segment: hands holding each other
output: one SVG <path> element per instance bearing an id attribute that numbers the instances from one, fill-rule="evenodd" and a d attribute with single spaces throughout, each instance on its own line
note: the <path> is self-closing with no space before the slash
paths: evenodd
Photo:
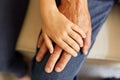
<path id="1" fill-rule="evenodd" d="M 61 0 L 61 5 L 57 8 L 60 10 L 54 10 L 49 14 L 49 18 L 42 21 L 42 33 L 38 41 L 38 46 L 40 49 L 38 52 L 36 59 L 39 62 L 43 59 L 48 49 L 51 54 L 47 62 L 45 67 L 45 71 L 49 73 L 53 71 L 55 69 L 56 72 L 61 72 L 65 67 L 73 55 L 75 57 L 79 54 L 77 54 L 80 50 L 82 47 L 82 52 L 85 54 L 87 54 L 89 48 L 91 43 L 91 24 L 90 17 L 87 5 L 87 1 L 86 4 L 82 4 L 81 2 L 76 2 L 76 0 L 70 0 L 72 1 L 65 0 Z M 56 45 L 55 44 L 54 48 L 52 43 L 53 41 Z"/>

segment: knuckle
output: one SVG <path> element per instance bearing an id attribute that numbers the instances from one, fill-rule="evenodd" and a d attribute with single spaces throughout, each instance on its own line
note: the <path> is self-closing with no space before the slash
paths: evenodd
<path id="1" fill-rule="evenodd" d="M 76 48 L 77 52 L 81 49 L 80 48 L 78 45 Z"/>
<path id="2" fill-rule="evenodd" d="M 53 40 L 57 41 L 61 38 L 58 36 L 57 36 L 53 38 L 55 39 Z"/>
<path id="3" fill-rule="evenodd" d="M 83 46 L 83 42 L 80 38 L 79 42 L 80 46 Z"/>
<path id="4" fill-rule="evenodd" d="M 76 51 L 79 51 L 80 48 L 78 44 L 76 43 L 71 43 L 72 47 L 75 48 Z"/>
<path id="5" fill-rule="evenodd" d="M 65 39 L 66 39 L 67 33 L 65 32 L 62 33 L 62 38 Z"/>
<path id="6" fill-rule="evenodd" d="M 80 37 L 78 35 L 74 35 L 75 39 L 79 39 Z"/>
<path id="7" fill-rule="evenodd" d="M 63 46 L 63 48 L 67 51 L 71 50 L 66 46 Z"/>
<path id="8" fill-rule="evenodd" d="M 64 40 L 65 42 L 69 43 L 70 42 L 69 38 L 65 37 Z"/>
<path id="9" fill-rule="evenodd" d="M 66 44 L 61 43 L 62 46 L 61 47 L 66 51 L 70 50 L 68 49 L 68 45 Z"/>
<path id="10" fill-rule="evenodd" d="M 63 53 L 63 57 L 67 57 L 69 54 L 65 52 Z"/>
<path id="11" fill-rule="evenodd" d="M 57 44 L 60 43 L 58 44 L 62 44 L 61 39 L 60 37 L 57 37 L 54 39 Z"/>
<path id="12" fill-rule="evenodd" d="M 71 42 L 71 46 L 76 47 L 77 46 L 75 42 Z"/>
<path id="13" fill-rule="evenodd" d="M 68 27 L 70 28 L 67 29 L 68 33 L 71 33 L 72 29 L 73 28 Z"/>
<path id="14" fill-rule="evenodd" d="M 90 45 L 90 41 L 86 41 L 86 46 L 89 46 Z"/>

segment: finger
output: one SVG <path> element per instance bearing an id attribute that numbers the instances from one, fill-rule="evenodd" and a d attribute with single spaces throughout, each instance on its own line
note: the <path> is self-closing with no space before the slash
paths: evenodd
<path id="1" fill-rule="evenodd" d="M 41 46 L 39 51 L 38 52 L 37 56 L 36 57 L 36 61 L 39 62 L 42 60 L 47 51 L 47 48 L 44 41 Z"/>
<path id="2" fill-rule="evenodd" d="M 48 60 L 48 61 L 45 67 L 45 71 L 48 73 L 51 73 L 53 70 L 56 63 L 59 58 L 62 51 L 62 50 L 59 46 L 55 46 L 55 50 L 53 54 L 52 54 Z"/>
<path id="3" fill-rule="evenodd" d="M 87 33 L 87 37 L 85 38 L 84 39 L 84 45 L 83 50 L 82 50 L 85 55 L 87 55 L 89 49 L 91 44 L 91 33 L 89 33 L 91 32 Z"/>
<path id="4" fill-rule="evenodd" d="M 75 40 L 79 45 L 81 47 L 83 47 L 83 40 L 80 35 L 77 35 L 79 34 L 73 31 L 72 30 L 69 34 L 69 36 Z"/>
<path id="5" fill-rule="evenodd" d="M 60 72 L 63 71 L 67 64 L 71 58 L 71 55 L 65 52 L 64 51 L 60 59 L 57 64 L 56 63 L 55 70 L 56 72 Z"/>
<path id="6" fill-rule="evenodd" d="M 57 42 L 59 46 L 63 49 L 68 53 L 75 57 L 77 57 L 77 55 L 78 55 L 76 51 L 70 47 L 67 43 L 62 40 L 59 40 L 59 42 Z"/>
<path id="7" fill-rule="evenodd" d="M 38 40 L 38 44 L 37 42 L 38 48 L 40 48 L 42 44 L 44 39 L 43 38 L 42 34 L 41 34 Z"/>
<path id="8" fill-rule="evenodd" d="M 65 39 L 63 39 L 67 44 L 77 52 L 79 52 L 80 48 L 81 47 L 77 44 L 78 43 L 71 38 L 72 37 L 66 36 Z"/>
<path id="9" fill-rule="evenodd" d="M 81 29 L 80 28 L 80 27 L 76 25 L 77 26 L 72 26 L 72 29 L 81 35 L 81 37 L 86 38 L 86 36 L 85 32 Z"/>
<path id="10" fill-rule="evenodd" d="M 53 53 L 54 50 L 52 42 L 48 36 L 46 34 L 45 36 L 45 41 L 46 45 L 49 50 L 50 53 Z"/>

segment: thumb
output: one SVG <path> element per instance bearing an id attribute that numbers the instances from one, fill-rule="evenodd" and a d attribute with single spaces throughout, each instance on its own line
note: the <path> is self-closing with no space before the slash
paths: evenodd
<path id="1" fill-rule="evenodd" d="M 52 42 L 49 37 L 45 34 L 44 37 L 46 45 L 49 50 L 50 53 L 53 53 L 54 50 Z"/>

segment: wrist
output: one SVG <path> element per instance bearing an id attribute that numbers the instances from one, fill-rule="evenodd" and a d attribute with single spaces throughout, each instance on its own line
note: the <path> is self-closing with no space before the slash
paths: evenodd
<path id="1" fill-rule="evenodd" d="M 88 1 L 86 0 L 79 0 L 79 4 L 80 2 L 79 6 L 80 5 L 86 9 L 88 9 Z"/>
<path id="2" fill-rule="evenodd" d="M 78 8 L 83 9 L 88 9 L 88 4 L 87 0 L 75 0 L 76 2 L 76 6 L 77 4 Z"/>
<path id="3" fill-rule="evenodd" d="M 87 13 L 89 13 L 88 6 L 88 1 L 86 0 L 76 0 L 77 2 L 76 1 L 77 8 L 75 8 L 79 11 L 77 12 L 80 13 L 82 12 L 86 14 Z"/>
<path id="4" fill-rule="evenodd" d="M 88 4 L 87 0 L 61 0 L 61 5 L 62 5 L 67 8 L 70 8 L 71 6 L 71 8 L 79 11 L 82 10 L 88 10 Z"/>
<path id="5" fill-rule="evenodd" d="M 58 8 L 57 8 L 55 0 L 40 0 L 40 15 L 42 19 L 42 21 L 46 21 L 46 18 L 47 20 L 50 16 L 54 15 L 55 12 L 58 12 Z"/>

